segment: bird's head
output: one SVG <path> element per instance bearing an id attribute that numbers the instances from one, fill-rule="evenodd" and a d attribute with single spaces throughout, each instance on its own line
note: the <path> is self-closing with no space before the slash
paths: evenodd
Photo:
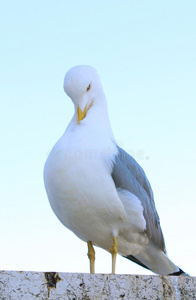
<path id="1" fill-rule="evenodd" d="M 76 66 L 72 68 L 66 73 L 64 80 L 64 90 L 67 95 L 71 98 L 74 104 L 77 111 L 78 118 L 78 122 L 79 122 L 85 118 L 88 111 L 93 105 L 94 97 L 94 92 L 102 87 L 100 81 L 99 76 L 94 68 L 90 66 Z"/>

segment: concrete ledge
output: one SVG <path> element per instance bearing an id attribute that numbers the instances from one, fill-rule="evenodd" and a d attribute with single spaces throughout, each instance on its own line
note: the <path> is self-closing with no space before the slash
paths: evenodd
<path id="1" fill-rule="evenodd" d="M 196 299 L 196 277 L 186 277 L 182 276 L 178 277 L 160 276 L 116 275 L 98 274 L 94 275 L 74 273 L 36 272 L 16 271 L 0 271 L 0 299 L 5 300 L 26 299 L 51 299 L 60 300 L 64 299 L 81 300 L 99 299 L 103 300 L 116 299 L 145 299 L 150 300 L 157 299 L 188 299 L 186 300 Z"/>

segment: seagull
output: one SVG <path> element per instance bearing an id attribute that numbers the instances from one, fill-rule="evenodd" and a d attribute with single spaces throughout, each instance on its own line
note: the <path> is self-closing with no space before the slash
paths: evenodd
<path id="1" fill-rule="evenodd" d="M 162 275 L 188 275 L 177 266 L 168 258 L 163 235 L 158 214 L 156 210 L 153 193 L 149 182 L 143 170 L 136 160 L 117 145 L 112 130 L 109 119 L 106 99 L 100 79 L 96 70 L 90 66 L 82 65 L 71 68 L 66 74 L 64 80 L 64 91 L 72 100 L 75 110 L 74 114 L 68 126 L 49 154 L 44 167 L 44 182 L 50 205 L 60 222 L 82 240 L 87 243 L 91 274 L 95 274 L 95 253 L 94 246 L 100 247 L 111 253 L 112 259 L 112 274 L 115 274 L 117 253 L 126 258 L 155 273 Z"/>

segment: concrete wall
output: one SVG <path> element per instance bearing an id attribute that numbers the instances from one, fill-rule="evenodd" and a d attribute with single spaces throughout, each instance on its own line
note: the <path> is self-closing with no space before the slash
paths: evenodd
<path id="1" fill-rule="evenodd" d="M 70 299 L 80 300 L 113 299 L 145 299 L 149 300 L 154 299 L 181 299 L 185 300 L 196 299 L 196 277 L 175 277 L 126 275 L 114 275 L 98 274 L 94 275 L 74 273 L 60 273 L 50 272 L 46 273 L 42 272 L 8 271 L 0 271 L 0 299 L 5 300 L 11 299 L 9 300 L 21 299 L 25 300 L 32 299 L 53 299 L 57 300 Z"/>

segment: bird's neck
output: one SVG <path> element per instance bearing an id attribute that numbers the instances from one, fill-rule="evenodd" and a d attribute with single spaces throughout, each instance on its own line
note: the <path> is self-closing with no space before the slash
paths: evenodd
<path id="1" fill-rule="evenodd" d="M 107 132 L 112 138 L 113 139 L 114 139 L 110 122 L 109 117 L 108 111 L 107 104 L 104 93 L 100 93 L 99 95 L 95 95 L 93 100 L 93 104 L 92 106 L 87 113 L 87 115 L 85 119 L 84 120 L 84 124 L 88 125 L 89 126 L 98 130 Z"/>

